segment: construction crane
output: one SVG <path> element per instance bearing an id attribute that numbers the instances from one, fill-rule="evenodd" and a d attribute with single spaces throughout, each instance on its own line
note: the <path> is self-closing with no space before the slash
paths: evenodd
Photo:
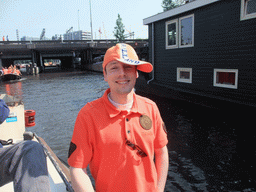
<path id="1" fill-rule="evenodd" d="M 45 36 L 45 29 L 44 27 L 40 36 L 40 40 L 44 40 L 43 39 Z"/>
<path id="2" fill-rule="evenodd" d="M 106 33 L 104 25 L 104 22 L 101 23 L 103 23 L 103 27 L 105 39 L 107 39 Z"/>
<path id="3" fill-rule="evenodd" d="M 129 33 L 124 35 L 126 39 L 127 38 L 130 37 L 131 38 L 132 36 L 134 40 L 134 32 L 132 32 L 128 30 L 125 28 L 125 30 Z"/>
<path id="4" fill-rule="evenodd" d="M 73 27 L 70 27 L 66 32 L 67 37 L 66 35 L 66 40 L 73 40 L 73 33 L 71 33 L 71 30 L 73 32 Z M 65 38 L 64 37 L 64 39 L 65 39 Z"/>
<path id="5" fill-rule="evenodd" d="M 101 36 L 102 32 L 100 26 L 99 29 L 99 34 L 101 40 Z"/>
<path id="6" fill-rule="evenodd" d="M 72 27 L 65 32 L 68 33 L 72 30 L 73 30 L 73 27 Z"/>
<path id="7" fill-rule="evenodd" d="M 19 34 L 18 29 L 16 29 L 17 41 L 19 41 Z"/>

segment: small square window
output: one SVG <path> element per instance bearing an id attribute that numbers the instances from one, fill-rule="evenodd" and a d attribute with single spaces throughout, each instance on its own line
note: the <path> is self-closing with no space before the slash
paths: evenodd
<path id="1" fill-rule="evenodd" d="M 241 12 L 240 14 L 241 20 L 251 19 L 252 18 L 256 18 L 256 0 L 241 0 Z"/>
<path id="2" fill-rule="evenodd" d="M 238 69 L 214 69 L 214 86 L 219 87 L 230 88 L 237 89 L 238 79 Z"/>
<path id="3" fill-rule="evenodd" d="M 192 68 L 177 68 L 177 82 L 190 83 L 192 83 Z"/>

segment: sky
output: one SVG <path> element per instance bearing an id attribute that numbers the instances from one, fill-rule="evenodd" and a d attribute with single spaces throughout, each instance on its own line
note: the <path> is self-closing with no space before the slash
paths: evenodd
<path id="1" fill-rule="evenodd" d="M 3 36 L 8 36 L 10 40 L 17 41 L 16 28 L 19 32 L 19 38 L 26 36 L 39 38 L 42 32 L 43 28 L 45 28 L 45 37 L 50 38 L 56 34 L 58 35 L 62 35 L 73 26 L 73 31 L 81 30 L 91 32 L 90 19 L 90 1 L 88 0 L 38 0 L 0 0 L 0 33 L 1 41 Z M 119 13 L 126 30 L 125 34 L 129 34 L 129 31 L 135 33 L 135 38 L 148 38 L 148 29 L 147 25 L 143 25 L 143 19 L 159 13 L 163 11 L 161 4 L 163 0 L 91 0 L 92 25 L 94 40 L 96 34 L 96 39 L 114 39 L 113 33 Z M 101 37 L 99 34 L 99 29 L 101 29 Z"/>

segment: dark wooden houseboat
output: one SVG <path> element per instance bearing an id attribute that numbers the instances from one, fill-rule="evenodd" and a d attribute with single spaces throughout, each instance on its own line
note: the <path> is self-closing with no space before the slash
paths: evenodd
<path id="1" fill-rule="evenodd" d="M 176 8 L 144 19 L 143 24 L 148 25 L 149 37 L 149 59 L 154 66 L 154 71 L 148 76 L 138 79 L 137 90 L 145 91 L 162 96 L 172 97 L 174 92 L 179 97 L 184 97 L 191 98 L 192 94 L 204 98 L 213 98 L 218 100 L 235 102 L 252 106 L 256 106 L 255 98 L 256 92 L 256 0 L 195 0 Z"/>

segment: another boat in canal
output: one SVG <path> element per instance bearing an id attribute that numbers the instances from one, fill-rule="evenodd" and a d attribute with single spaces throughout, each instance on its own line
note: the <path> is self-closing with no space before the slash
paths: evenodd
<path id="1" fill-rule="evenodd" d="M 13 67 L 12 65 L 7 68 L 9 69 L 3 68 L 2 69 L 0 75 L 1 79 L 4 81 L 17 80 L 21 79 L 21 73 L 16 67 L 16 66 Z"/>
<path id="2" fill-rule="evenodd" d="M 21 79 L 21 76 L 17 74 L 13 74 L 11 73 L 9 74 L 5 74 L 1 76 L 2 81 L 4 81 L 17 80 Z"/>
<path id="3" fill-rule="evenodd" d="M 40 137 L 35 133 L 25 131 L 25 127 L 30 127 L 35 125 L 35 111 L 31 110 L 24 110 L 24 106 L 23 102 L 19 99 L 15 97 L 5 94 L 0 94 L 0 99 L 3 99 L 9 107 L 10 111 L 8 118 L 1 124 L 1 128 L 0 137 L 2 140 L 6 140 L 12 139 L 13 143 L 17 143 L 26 140 L 32 140 L 40 143 L 43 147 L 47 157 L 47 165 L 50 183 L 51 191 L 61 192 L 68 191 L 73 191 L 72 187 L 70 183 L 71 182 L 69 170 L 68 166 L 60 160 L 47 144 L 44 139 Z M 6 191 L 10 192 L 14 191 L 13 182 L 11 182 L 1 187 L 0 186 L 0 191 Z M 8 145 L 4 145 L 4 147 L 8 147 Z"/>

